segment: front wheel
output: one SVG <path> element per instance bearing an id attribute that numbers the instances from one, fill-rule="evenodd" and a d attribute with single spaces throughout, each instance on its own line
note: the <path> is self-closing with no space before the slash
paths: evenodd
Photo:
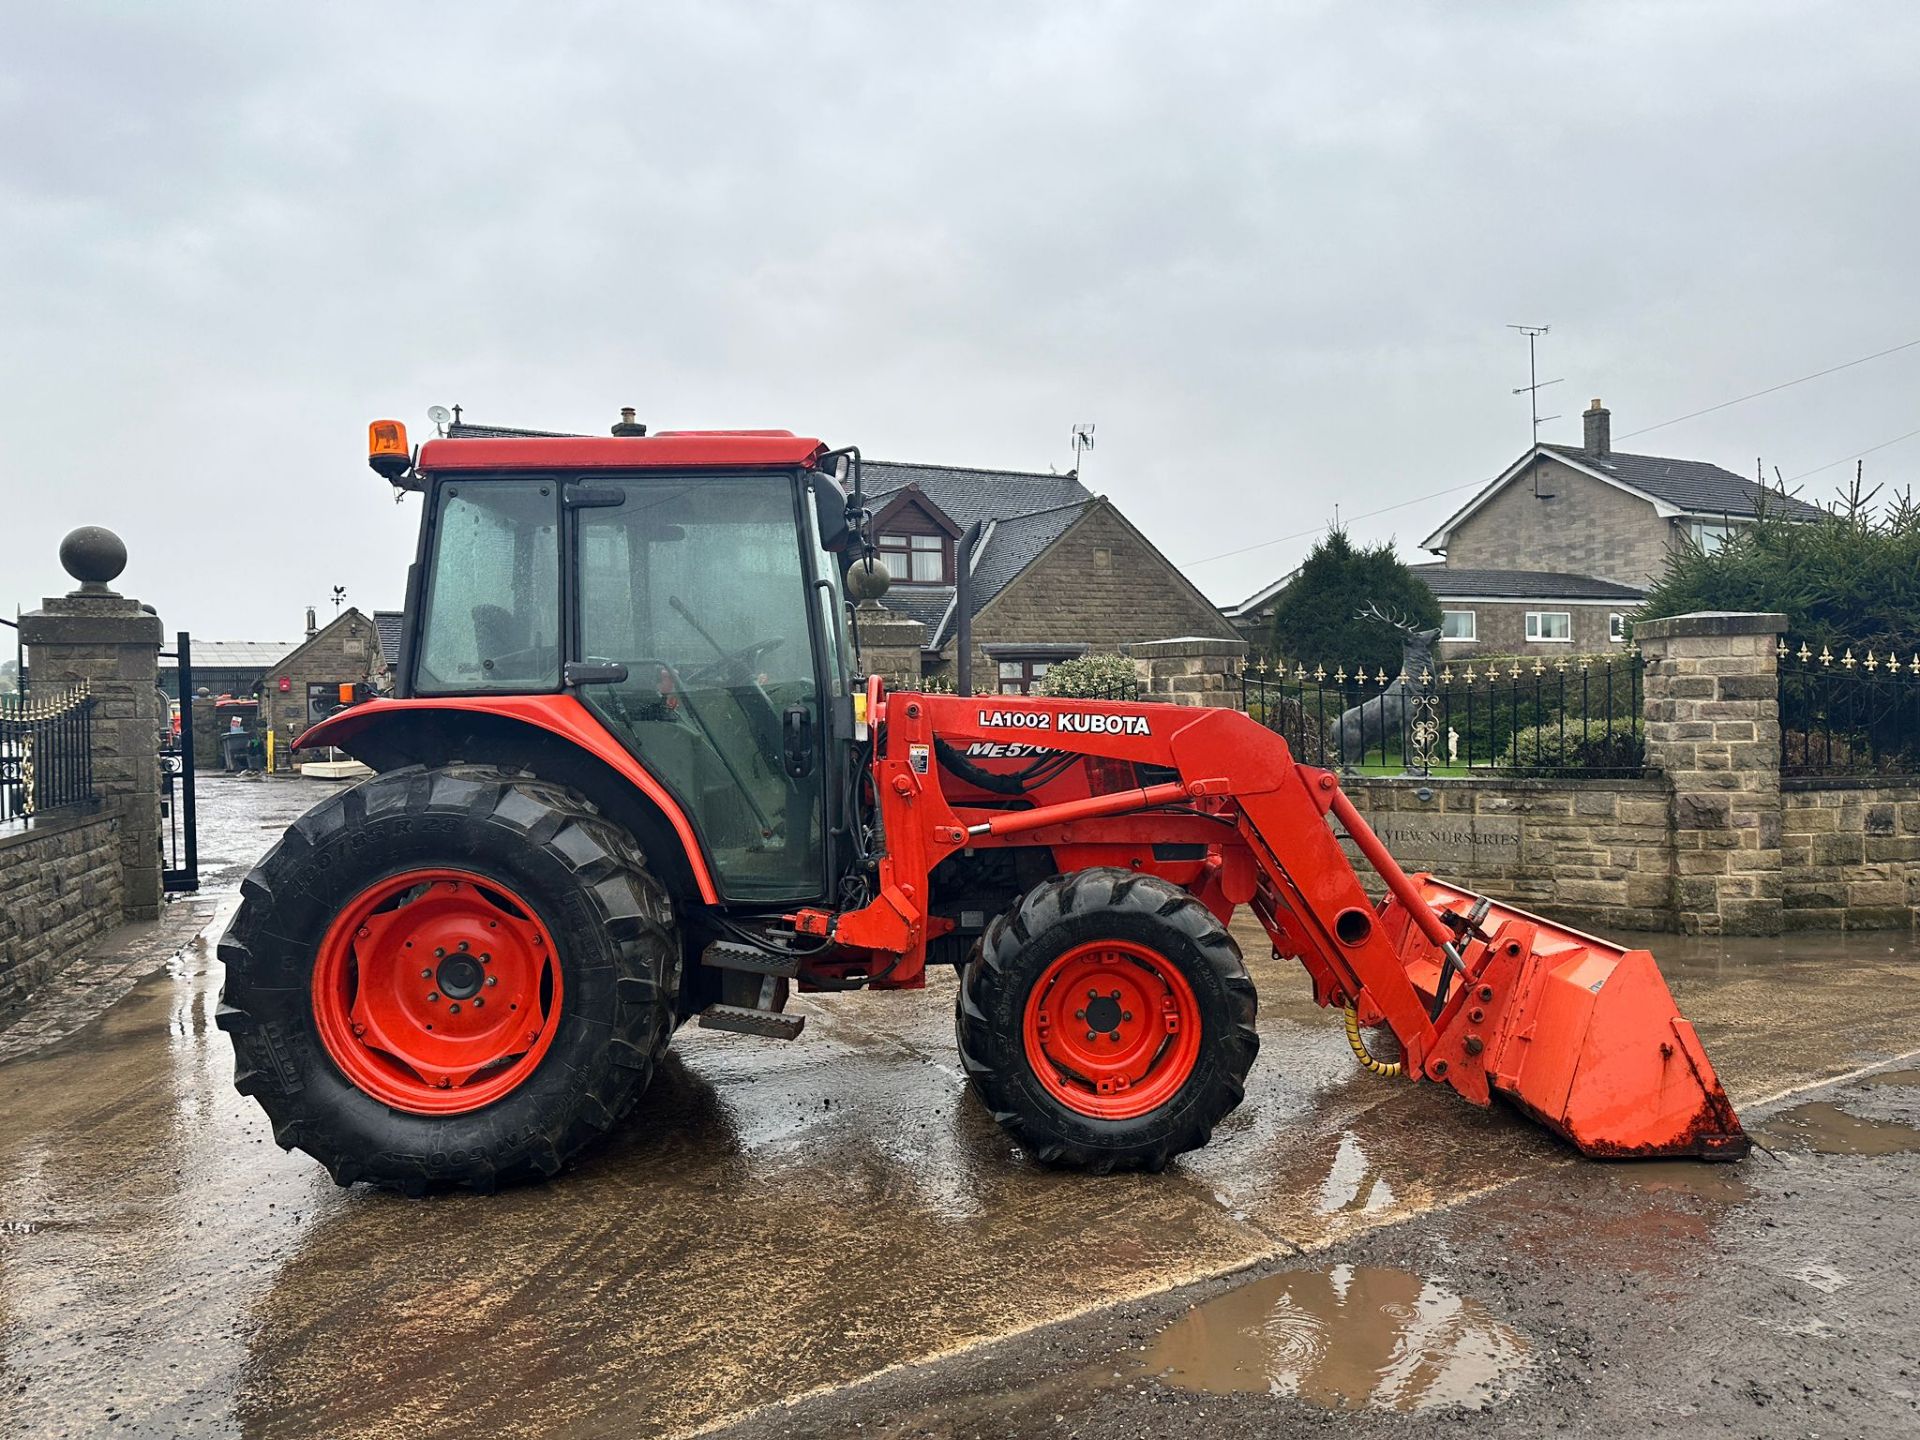
<path id="1" fill-rule="evenodd" d="M 1173 1156 L 1206 1144 L 1216 1124 L 1244 1097 L 1244 1079 L 1258 1050 L 1254 989 L 1237 946 L 1218 920 L 1187 892 L 1155 877 L 1114 869 L 1095 869 L 1047 881 L 989 926 L 963 975 L 956 1005 L 956 1033 L 963 1064 L 972 1087 L 1000 1123 L 1038 1160 L 1106 1171 L 1118 1167 L 1162 1168 Z"/>
<path id="2" fill-rule="evenodd" d="M 552 1174 L 626 1113 L 645 1086 L 672 1025 L 681 962 L 670 902 L 632 837 L 603 818 L 578 794 L 543 781 L 477 765 L 384 772 L 306 813 L 244 882 L 242 905 L 219 947 L 227 974 L 218 1021 L 235 1043 L 237 1087 L 265 1109 L 279 1144 L 311 1153 L 344 1185 L 360 1180 L 412 1193 L 455 1183 L 479 1189 Z"/>

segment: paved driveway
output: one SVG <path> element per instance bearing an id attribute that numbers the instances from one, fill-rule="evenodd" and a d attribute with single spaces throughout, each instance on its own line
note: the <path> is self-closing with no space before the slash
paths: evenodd
<path id="1" fill-rule="evenodd" d="M 1159 1176 L 1086 1177 L 1031 1168 L 964 1092 L 952 1047 L 950 978 L 917 995 L 807 999 L 807 1034 L 791 1045 L 689 1029 L 626 1129 L 555 1183 L 495 1196 L 416 1200 L 334 1187 L 316 1164 L 275 1148 L 261 1113 L 231 1090 L 231 1049 L 212 1023 L 220 970 L 209 943 L 187 944 L 97 1019 L 0 1065 L 0 1433 L 300 1436 L 677 1435 L 721 1427 L 758 1408 L 1388 1225 L 1572 1163 L 1566 1148 L 1509 1113 L 1476 1111 L 1447 1092 L 1368 1079 L 1352 1065 L 1336 1019 L 1312 1009 L 1298 967 L 1279 967 L 1243 934 L 1262 995 L 1262 1048 L 1245 1103 L 1208 1148 Z M 1734 945 L 1658 942 L 1667 972 L 1739 1105 L 1920 1046 L 1920 964 L 1911 945 L 1870 936 Z M 208 799 L 210 833 L 265 847 L 270 815 L 318 792 L 221 781 Z"/>

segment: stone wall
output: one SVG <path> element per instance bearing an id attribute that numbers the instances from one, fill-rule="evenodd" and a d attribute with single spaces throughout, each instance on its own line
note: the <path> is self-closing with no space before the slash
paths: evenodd
<path id="1" fill-rule="evenodd" d="M 1240 705 L 1241 689 L 1232 672 L 1245 657 L 1248 645 L 1243 640 L 1188 637 L 1136 643 L 1125 648 L 1133 660 L 1139 681 L 1139 698 L 1156 702 L 1220 707 Z"/>
<path id="2" fill-rule="evenodd" d="M 1671 799 L 1673 830 L 1673 910 L 1683 929 L 1704 933 L 1779 933 L 1782 922 L 1781 780 L 1776 647 L 1787 623 L 1783 614 L 1698 613 L 1645 622 L 1635 628 L 1645 656 L 1644 709 L 1647 765 L 1665 775 Z"/>
<path id="3" fill-rule="evenodd" d="M 1403 867 L 1410 872 L 1422 870 L 1562 921 L 1599 930 L 1667 928 L 1673 925 L 1668 790 L 1661 779 L 1547 780 L 1487 778 L 1460 779 L 1346 778 L 1342 786 Z M 1382 888 L 1350 843 L 1347 852 L 1374 894 Z"/>
<path id="4" fill-rule="evenodd" d="M 1920 923 L 1920 783 L 1846 785 L 1834 782 L 1819 786 L 1791 780 L 1782 796 L 1781 858 L 1784 884 L 1782 921 L 1784 930 L 1909 929 Z"/>
<path id="5" fill-rule="evenodd" d="M 884 678 L 889 688 L 911 689 L 918 687 L 922 679 L 922 651 L 927 638 L 927 627 L 909 615 L 886 607 L 881 600 L 860 602 L 854 609 L 854 620 L 859 640 L 861 665 L 866 674 L 878 674 Z"/>
<path id="6" fill-rule="evenodd" d="M 161 621 L 134 600 L 113 593 L 100 581 L 90 580 L 68 596 L 50 598 L 20 620 L 21 635 L 29 650 L 32 685 L 52 689 L 85 681 L 95 701 L 91 724 L 93 787 L 103 809 L 119 817 L 122 912 L 114 921 L 157 919 L 162 901 L 159 742 L 169 717 L 158 683 L 158 653 L 162 636 Z"/>
<path id="7" fill-rule="evenodd" d="M 0 979 L 0 1024 L 10 1019 L 27 997 L 100 935 L 120 923 L 124 907 L 124 893 L 119 855 L 121 820 L 116 814 L 88 814 L 37 820 L 31 828 L 0 832 Z"/>
<path id="8" fill-rule="evenodd" d="M 1777 659 L 1783 615 L 1700 613 L 1640 623 L 1635 636 L 1644 652 L 1645 779 L 1521 780 L 1492 774 L 1428 779 L 1347 776 L 1343 784 L 1401 862 L 1551 916 L 1600 929 L 1672 929 L 1711 934 L 1777 934 L 1784 930 L 1920 927 L 1920 780 L 1866 783 L 1846 779 L 1781 781 Z M 1189 703 L 1237 703 L 1227 647 L 1193 641 L 1133 647 L 1150 698 Z"/>

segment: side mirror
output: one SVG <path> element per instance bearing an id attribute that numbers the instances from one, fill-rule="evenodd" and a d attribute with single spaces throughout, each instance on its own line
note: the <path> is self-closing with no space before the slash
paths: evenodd
<path id="1" fill-rule="evenodd" d="M 823 474 L 816 474 L 811 481 L 818 530 L 822 547 L 829 551 L 839 551 L 853 534 L 848 521 L 848 495 L 837 480 Z"/>

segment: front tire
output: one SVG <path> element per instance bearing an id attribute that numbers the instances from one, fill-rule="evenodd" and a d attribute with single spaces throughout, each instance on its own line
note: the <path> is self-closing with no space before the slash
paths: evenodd
<path id="1" fill-rule="evenodd" d="M 645 1087 L 672 1028 L 682 958 L 670 901 L 632 837 L 567 788 L 490 767 L 458 765 L 389 771 L 324 801 L 297 821 L 242 885 L 243 902 L 219 947 L 227 974 L 218 1021 L 236 1046 L 236 1087 L 262 1104 L 279 1145 L 308 1152 L 342 1185 L 363 1181 L 413 1194 L 453 1184 L 481 1190 L 552 1175 L 626 1114 Z"/>
<path id="2" fill-rule="evenodd" d="M 968 1081 L 996 1119 L 1039 1161 L 1104 1171 L 1136 1167 L 1158 1171 L 1176 1155 L 1206 1144 L 1218 1122 L 1239 1104 L 1257 1047 L 1255 990 L 1236 944 L 1213 914 L 1185 891 L 1156 877 L 1101 867 L 1046 881 L 990 925 L 962 975 L 956 1006 L 956 1037 Z"/>

